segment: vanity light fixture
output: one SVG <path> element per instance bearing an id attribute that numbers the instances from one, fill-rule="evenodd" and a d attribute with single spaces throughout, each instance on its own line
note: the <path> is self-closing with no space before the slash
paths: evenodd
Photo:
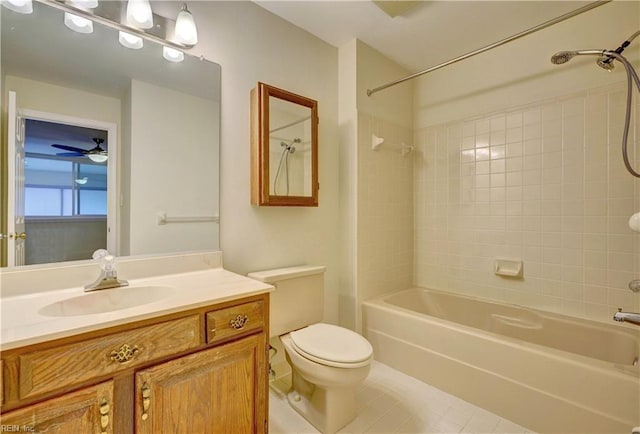
<path id="1" fill-rule="evenodd" d="M 163 48 L 163 57 L 168 61 L 176 63 L 181 62 L 184 60 L 184 53 L 178 50 L 165 46 Z"/>
<path id="2" fill-rule="evenodd" d="M 25 14 L 32 14 L 33 10 L 32 0 L 2 0 L 2 5 L 11 10 L 18 13 Z"/>
<path id="3" fill-rule="evenodd" d="M 175 38 L 177 42 L 187 45 L 194 46 L 198 42 L 196 25 L 193 16 L 187 7 L 186 2 L 177 16 L 175 28 Z"/>
<path id="4" fill-rule="evenodd" d="M 143 39 L 130 33 L 122 31 L 119 31 L 119 40 L 120 44 L 127 48 L 134 49 L 139 49 L 143 47 Z"/>
<path id="5" fill-rule="evenodd" d="M 127 0 L 126 17 L 129 25 L 143 29 L 148 29 L 153 27 L 153 15 L 151 6 L 148 0 Z"/>
<path id="6" fill-rule="evenodd" d="M 88 34 L 93 32 L 93 22 L 87 19 L 71 13 L 65 12 L 64 15 L 64 22 L 65 26 L 74 31 L 80 33 Z"/>
<path id="7" fill-rule="evenodd" d="M 69 28 L 80 33 L 92 33 L 94 21 L 112 29 L 119 30 L 118 39 L 120 44 L 127 48 L 134 49 L 142 48 L 144 39 L 150 40 L 159 44 L 163 47 L 163 57 L 170 62 L 182 62 L 184 58 L 184 52 L 192 47 L 198 42 L 197 31 L 194 18 L 184 3 L 176 20 L 153 14 L 149 0 L 108 1 L 88 0 L 36 0 L 36 2 L 64 11 L 64 24 Z M 0 4 L 13 11 L 26 14 L 33 12 L 32 0 L 0 0 Z"/>

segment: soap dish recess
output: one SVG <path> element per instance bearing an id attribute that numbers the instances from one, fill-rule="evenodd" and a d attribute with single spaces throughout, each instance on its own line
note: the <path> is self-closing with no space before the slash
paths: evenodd
<path id="1" fill-rule="evenodd" d="M 522 277 L 523 273 L 523 261 L 519 259 L 515 259 L 497 258 L 494 263 L 494 274 L 507 277 Z"/>

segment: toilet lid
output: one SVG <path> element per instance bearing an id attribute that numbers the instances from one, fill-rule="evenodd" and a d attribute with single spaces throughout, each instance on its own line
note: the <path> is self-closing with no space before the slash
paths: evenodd
<path id="1" fill-rule="evenodd" d="M 370 343 L 362 336 L 348 329 L 330 324 L 318 323 L 290 333 L 291 341 L 300 354 L 312 360 L 329 365 L 334 364 L 358 364 L 367 361 L 371 358 L 373 352 Z"/>

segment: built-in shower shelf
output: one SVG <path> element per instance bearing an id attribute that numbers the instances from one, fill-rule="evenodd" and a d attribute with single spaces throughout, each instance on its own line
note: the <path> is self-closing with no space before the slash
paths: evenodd
<path id="1" fill-rule="evenodd" d="M 523 261 L 520 259 L 515 259 L 497 258 L 494 263 L 494 273 L 499 276 L 515 278 L 523 278 Z"/>

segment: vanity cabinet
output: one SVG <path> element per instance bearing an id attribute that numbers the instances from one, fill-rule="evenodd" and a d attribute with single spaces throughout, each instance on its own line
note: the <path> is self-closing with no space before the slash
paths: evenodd
<path id="1" fill-rule="evenodd" d="M 113 381 L 108 381 L 73 392 L 16 410 L 1 415 L 2 425 L 10 427 L 8 431 L 23 432 L 40 432 L 50 434 L 89 433 L 97 432 L 107 434 L 113 433 L 111 416 L 114 390 Z"/>
<path id="2" fill-rule="evenodd" d="M 1 424 L 32 428 L 35 432 L 60 433 L 210 433 L 263 433 L 267 431 L 268 293 L 190 310 L 6 351 L 2 353 L 2 376 L 3 382 Z"/>
<path id="3" fill-rule="evenodd" d="M 257 401 L 264 398 L 258 388 L 262 380 L 254 373 L 265 368 L 260 366 L 259 355 L 265 352 L 265 335 L 259 334 L 238 341 L 203 351 L 158 365 L 137 373 L 135 381 L 136 399 L 136 433 L 147 434 L 166 432 L 211 434 L 228 433 L 247 433 L 263 431 L 264 425 L 258 428 L 257 423 L 265 422 L 256 418 L 253 411 L 246 411 L 257 408 Z M 190 416 L 185 418 L 185 411 L 188 407 Z"/>

